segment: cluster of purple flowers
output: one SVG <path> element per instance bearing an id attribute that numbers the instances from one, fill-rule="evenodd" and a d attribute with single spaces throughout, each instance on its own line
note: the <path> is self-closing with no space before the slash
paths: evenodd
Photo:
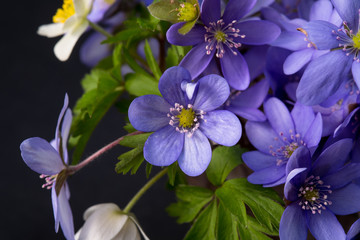
<path id="1" fill-rule="evenodd" d="M 157 166 L 168 166 L 177 161 L 181 170 L 188 176 L 199 176 L 206 170 L 211 160 L 212 148 L 216 145 L 232 146 L 238 143 L 241 137 L 245 134 L 254 148 L 241 156 L 253 173 L 248 176 L 248 182 L 269 187 L 284 184 L 284 194 L 287 204 L 280 223 L 280 240 L 307 239 L 308 229 L 316 239 L 355 239 L 360 230 L 357 221 L 347 235 L 335 215 L 348 215 L 360 211 L 360 112 L 360 100 L 360 0 L 293 0 L 283 1 L 229 0 L 226 5 L 222 0 L 203 0 L 200 5 L 200 19 L 186 35 L 178 33 L 184 22 L 174 24 L 168 30 L 166 36 L 170 44 L 193 47 L 177 66 L 167 69 L 159 80 L 159 90 L 162 96 L 147 95 L 136 98 L 130 105 L 128 112 L 130 122 L 135 129 L 146 132 L 154 132 L 147 140 L 144 147 L 144 158 L 151 164 Z M 54 146 L 37 137 L 22 142 L 21 148 L 23 159 L 35 172 L 52 176 L 67 168 L 66 142 L 72 115 L 67 112 L 65 116 L 61 136 L 58 123 Z M 70 227 L 62 219 L 72 219 L 67 201 L 69 197 L 66 182 L 60 193 L 52 193 L 56 224 L 61 223 L 65 234 L 73 235 L 72 222 Z M 58 121 L 63 118 L 67 103 L 67 97 Z M 47 177 L 49 185 L 54 184 L 52 177 Z M 47 165 L 46 159 L 51 159 L 53 166 Z M 242 121 L 245 125 L 245 133 L 242 133 Z"/>

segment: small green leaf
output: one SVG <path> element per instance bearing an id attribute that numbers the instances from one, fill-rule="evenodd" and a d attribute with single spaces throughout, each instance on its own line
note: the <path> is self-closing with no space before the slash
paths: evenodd
<path id="1" fill-rule="evenodd" d="M 145 43 L 144 50 L 147 62 L 156 79 L 159 80 L 162 74 L 162 73 L 158 64 L 156 60 L 153 55 L 152 51 L 147 39 L 146 38 Z"/>
<path id="2" fill-rule="evenodd" d="M 137 131 L 130 123 L 126 123 L 126 124 L 123 128 L 129 133 L 131 133 Z"/>
<path id="3" fill-rule="evenodd" d="M 273 239 L 264 234 L 264 231 L 261 231 L 265 228 L 262 228 L 258 229 L 255 227 L 260 226 L 254 218 L 250 217 L 249 218 L 248 224 L 249 225 L 245 226 L 240 222 L 238 222 L 239 231 L 240 235 L 240 239 L 262 240 L 271 240 Z"/>
<path id="4" fill-rule="evenodd" d="M 143 75 L 139 73 L 130 73 L 125 76 L 125 87 L 127 91 L 131 94 L 135 96 L 141 96 L 150 94 L 162 96 L 158 88 L 158 83 L 154 78 Z"/>
<path id="5" fill-rule="evenodd" d="M 178 18 L 176 9 L 180 7 L 180 1 L 176 0 L 162 0 L 153 3 L 147 7 L 151 15 L 161 20 L 168 21 L 174 23 L 178 22 Z"/>
<path id="6" fill-rule="evenodd" d="M 125 136 L 122 141 L 119 142 L 120 145 L 132 148 L 136 148 L 140 146 L 143 146 L 148 138 L 152 133 L 144 133 L 142 134 L 135 135 L 129 136 Z"/>
<path id="7" fill-rule="evenodd" d="M 245 152 L 245 149 L 241 149 L 239 145 L 236 145 L 232 147 L 219 146 L 213 150 L 212 157 L 210 164 L 206 171 L 207 176 L 209 180 L 213 185 L 218 186 L 222 185 L 228 175 L 234 168 L 242 163 L 241 155 Z"/>
<path id="8" fill-rule="evenodd" d="M 165 58 L 167 68 L 171 68 L 170 67 L 179 65 L 180 61 L 181 61 L 188 51 L 190 51 L 191 47 L 185 47 L 181 46 L 171 45 L 170 49 L 169 47 L 168 49 L 166 59 Z"/>
<path id="9" fill-rule="evenodd" d="M 168 172 L 169 184 L 172 186 L 174 186 L 176 177 L 177 169 L 178 169 L 177 162 L 175 162 L 168 167 Z"/>
<path id="10" fill-rule="evenodd" d="M 146 76 L 150 78 L 153 77 L 141 67 L 131 55 L 128 50 L 124 48 L 123 50 L 124 58 L 126 62 L 132 70 L 136 73 L 138 73 Z"/>
<path id="11" fill-rule="evenodd" d="M 214 201 L 201 212 L 199 216 L 195 221 L 190 229 L 186 235 L 184 239 L 187 240 L 201 239 L 204 240 L 212 240 L 216 239 L 215 234 L 216 225 L 217 211 L 217 204 L 215 199 Z"/>
<path id="12" fill-rule="evenodd" d="M 116 165 L 115 169 L 117 173 L 121 173 L 125 174 L 129 172 L 131 169 L 131 174 L 135 174 L 142 163 L 144 161 L 143 152 L 142 148 L 135 148 L 131 150 L 121 155 L 120 155 L 118 159 L 120 160 Z"/>
<path id="13" fill-rule="evenodd" d="M 167 209 L 169 215 L 174 217 L 178 217 L 177 223 L 191 222 L 206 204 L 210 202 L 213 197 L 213 192 L 210 190 L 205 188 L 193 186 L 183 185 L 178 185 L 176 189 L 176 195 L 179 201 L 170 205 Z"/>
<path id="14" fill-rule="evenodd" d="M 146 166 L 146 176 L 148 179 L 151 173 L 152 167 L 152 166 L 154 166 L 149 163 L 147 163 Z"/>
<path id="15" fill-rule="evenodd" d="M 239 239 L 237 229 L 237 223 L 238 221 L 236 217 L 231 212 L 227 210 L 221 202 L 220 202 L 218 210 L 218 219 L 217 236 L 217 240 L 237 240 Z"/>

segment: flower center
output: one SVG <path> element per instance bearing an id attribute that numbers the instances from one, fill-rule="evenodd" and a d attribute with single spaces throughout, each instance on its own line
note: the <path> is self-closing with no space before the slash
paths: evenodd
<path id="1" fill-rule="evenodd" d="M 58 175 L 58 174 L 50 176 L 43 174 L 41 174 L 40 177 L 41 179 L 45 179 L 46 183 L 42 185 L 42 189 L 43 188 L 51 189 L 53 187 L 53 183 L 55 182 Z"/>
<path id="2" fill-rule="evenodd" d="M 355 48 L 360 49 L 360 32 L 358 32 L 354 37 L 353 35 L 352 41 L 353 39 L 354 46 Z"/>
<path id="3" fill-rule="evenodd" d="M 73 0 L 64 0 L 64 2 L 62 6 L 62 8 L 59 8 L 56 13 L 53 17 L 53 22 L 56 23 L 65 23 L 66 20 L 70 17 L 75 14 L 75 9 L 74 5 Z"/>
<path id="4" fill-rule="evenodd" d="M 331 201 L 327 200 L 328 196 L 328 195 L 332 193 L 331 186 L 329 185 L 324 185 L 324 183 L 320 178 L 319 176 L 313 177 L 315 176 L 309 176 L 305 181 L 304 186 L 299 189 L 298 197 L 302 198 L 302 199 L 299 203 L 299 204 L 303 210 L 309 210 L 314 214 L 319 213 L 320 215 L 322 210 L 326 210 L 326 206 L 330 205 L 333 203 Z"/>
<path id="5" fill-rule="evenodd" d="M 216 22 L 209 22 L 210 27 L 204 26 L 207 32 L 204 36 L 206 42 L 208 42 L 206 49 L 206 55 L 210 55 L 212 51 L 216 48 L 216 57 L 222 58 L 225 53 L 224 45 L 226 45 L 231 52 L 235 55 L 238 53 L 231 48 L 239 48 L 242 44 L 238 42 L 239 38 L 245 38 L 245 35 L 239 35 L 240 30 L 233 27 L 233 25 L 238 21 L 234 20 L 229 24 L 225 26 L 225 22 L 221 19 Z"/>
<path id="6" fill-rule="evenodd" d="M 179 13 L 177 14 L 179 22 L 180 21 L 184 21 L 187 22 L 192 21 L 196 19 L 198 15 L 198 9 L 196 3 L 195 5 L 188 2 L 185 2 L 180 4 L 180 8 L 178 8 L 175 10 Z"/>
<path id="7" fill-rule="evenodd" d="M 187 137 L 191 137 L 195 131 L 199 128 L 200 124 L 199 120 L 201 119 L 202 120 L 206 122 L 203 115 L 207 113 L 201 110 L 194 110 L 192 105 L 188 104 L 186 109 L 183 105 L 176 103 L 174 108 L 170 108 L 170 112 L 166 116 L 170 118 L 169 123 L 171 126 L 175 127 L 177 132 L 183 133 L 187 133 Z"/>

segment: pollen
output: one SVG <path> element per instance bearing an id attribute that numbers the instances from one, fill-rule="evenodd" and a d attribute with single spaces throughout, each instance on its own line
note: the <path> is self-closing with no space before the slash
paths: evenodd
<path id="1" fill-rule="evenodd" d="M 353 44 L 354 48 L 360 49 L 360 32 L 359 32 L 351 39 L 353 40 Z"/>
<path id="2" fill-rule="evenodd" d="M 62 8 L 59 8 L 56 13 L 53 17 L 53 22 L 56 23 L 65 23 L 66 20 L 70 17 L 75 14 L 75 9 L 74 5 L 73 0 L 64 0 L 64 2 L 62 6 Z"/>
<path id="3" fill-rule="evenodd" d="M 196 3 L 195 5 L 188 2 L 185 2 L 180 4 L 180 8 L 178 8 L 175 10 L 179 13 L 177 14 L 179 22 L 180 21 L 184 21 L 187 22 L 195 20 L 198 16 L 198 9 Z"/>
<path id="4" fill-rule="evenodd" d="M 223 32 L 221 31 L 216 31 L 214 36 L 217 41 L 220 42 L 224 42 L 222 43 L 226 42 L 227 35 Z"/>
<path id="5" fill-rule="evenodd" d="M 185 128 L 189 128 L 193 126 L 194 124 L 194 120 L 196 116 L 196 115 L 193 109 L 192 108 L 186 109 L 183 108 L 180 113 L 180 114 L 175 117 L 178 118 L 179 124 L 179 126 Z"/>

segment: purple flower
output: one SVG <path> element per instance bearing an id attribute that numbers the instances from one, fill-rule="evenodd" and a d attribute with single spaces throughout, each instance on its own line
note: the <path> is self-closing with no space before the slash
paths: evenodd
<path id="1" fill-rule="evenodd" d="M 356 0 L 350 0 L 346 1 L 338 0 L 331 0 L 334 6 L 343 21 L 343 27 L 340 28 L 330 22 L 319 20 L 309 22 L 304 28 L 306 32 L 308 41 L 320 50 L 333 50 L 326 54 L 311 61 L 305 71 L 297 90 L 297 96 L 298 100 L 307 105 L 314 105 L 320 103 L 337 91 L 342 82 L 348 80 L 351 73 L 358 87 L 360 86 L 360 67 L 359 58 L 360 42 L 359 19 L 360 1 Z"/>
<path id="2" fill-rule="evenodd" d="M 287 207 L 284 212 L 281 219 L 279 232 L 281 240 L 306 240 L 308 229 L 316 239 L 345 239 L 345 233 L 341 225 L 334 215 L 348 215 L 360 211 L 360 203 L 358 200 L 360 196 L 360 187 L 350 182 L 359 176 L 360 164 L 345 164 L 352 145 L 352 139 L 342 139 L 326 148 L 316 159 L 312 159 L 309 150 L 304 147 L 299 147 L 293 154 L 289 160 L 286 170 L 287 176 L 284 192 L 286 199 L 291 202 Z"/>
<path id="3" fill-rule="evenodd" d="M 285 182 L 286 176 L 285 170 L 289 159 L 297 148 L 301 146 L 305 146 L 310 149 L 318 144 L 321 138 L 322 120 L 320 114 L 315 115 L 311 107 L 304 106 L 300 103 L 296 103 L 293 109 L 290 113 L 285 105 L 278 98 L 270 98 L 264 105 L 264 110 L 268 121 L 264 122 L 256 122 L 248 121 L 245 127 L 247 135 L 250 141 L 259 151 L 250 151 L 242 155 L 244 161 L 254 172 L 248 177 L 248 181 L 254 184 L 262 184 L 266 187 L 279 185 Z"/>
<path id="4" fill-rule="evenodd" d="M 357 221 L 353 223 L 348 232 L 346 236 L 346 240 L 354 240 L 359 239 L 360 235 L 360 219 L 357 220 Z"/>
<path id="5" fill-rule="evenodd" d="M 67 148 L 67 144 L 72 119 L 72 115 L 71 111 L 68 107 L 68 96 L 65 94 L 64 105 L 59 116 L 55 133 L 55 139 L 50 143 L 43 139 L 38 137 L 29 138 L 23 141 L 20 146 L 21 154 L 24 161 L 32 170 L 40 174 L 40 178 L 45 178 L 46 182 L 42 187 L 44 188 L 51 189 L 51 194 L 55 223 L 55 230 L 57 233 L 60 224 L 65 237 L 68 239 L 74 239 L 74 230 L 72 212 L 68 201 L 70 197 L 69 187 L 66 182 L 68 158 Z M 62 124 L 61 131 L 60 130 L 60 124 Z M 58 184 L 60 185 L 58 189 Z"/>
<path id="6" fill-rule="evenodd" d="M 236 0 L 229 0 L 222 17 L 221 14 L 220 0 L 204 0 L 201 9 L 201 19 L 204 25 L 196 24 L 192 30 L 185 35 L 181 35 L 178 31 L 184 23 L 178 23 L 171 26 L 167 33 L 167 39 L 172 44 L 184 46 L 194 45 L 191 51 L 185 56 L 180 65 L 189 71 L 193 79 L 203 72 L 215 55 L 219 60 L 223 75 L 231 87 L 237 90 L 244 90 L 249 86 L 250 80 L 248 65 L 241 53 L 236 49 L 243 45 L 241 44 L 258 45 L 266 44 L 276 39 L 280 33 L 280 28 L 271 22 L 258 20 L 251 20 L 245 21 L 241 19 L 254 7 L 256 0 L 245 0 L 240 3 Z"/>
<path id="7" fill-rule="evenodd" d="M 230 92 L 229 87 L 225 79 L 217 75 L 209 75 L 202 78 L 196 83 L 192 83 L 190 73 L 185 69 L 181 67 L 172 67 L 165 71 L 159 81 L 159 89 L 163 97 L 152 95 L 147 95 L 136 98 L 131 104 L 129 108 L 129 119 L 134 128 L 141 131 L 150 132 L 155 131 L 147 140 L 144 147 L 144 157 L 151 164 L 158 166 L 166 166 L 170 165 L 177 160 L 180 167 L 184 173 L 190 176 L 195 176 L 199 175 L 205 171 L 211 159 L 211 146 L 207 138 L 222 145 L 229 146 L 235 145 L 239 140 L 241 136 L 241 125 L 239 119 L 231 112 L 224 110 L 215 110 L 223 104 L 229 96 Z"/>

